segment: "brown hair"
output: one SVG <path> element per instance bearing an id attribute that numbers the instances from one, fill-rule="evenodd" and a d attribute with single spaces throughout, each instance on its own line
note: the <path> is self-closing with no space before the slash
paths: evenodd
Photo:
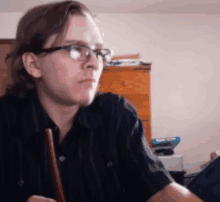
<path id="1" fill-rule="evenodd" d="M 50 36 L 57 33 L 62 33 L 63 29 L 64 29 L 68 19 L 69 14 L 75 15 L 76 14 L 84 15 L 85 12 L 87 12 L 93 17 L 92 13 L 89 10 L 85 5 L 76 1 L 65 1 L 61 2 L 58 2 L 46 4 L 41 5 L 28 10 L 25 14 L 20 20 L 17 27 L 15 49 L 6 56 L 5 61 L 10 58 L 11 60 L 12 84 L 8 85 L 6 89 L 6 94 L 11 94 L 19 97 L 23 97 L 28 91 L 32 90 L 36 90 L 35 81 L 33 77 L 27 73 L 23 65 L 22 58 L 22 54 L 26 52 L 31 52 L 36 53 L 40 51 Z"/>

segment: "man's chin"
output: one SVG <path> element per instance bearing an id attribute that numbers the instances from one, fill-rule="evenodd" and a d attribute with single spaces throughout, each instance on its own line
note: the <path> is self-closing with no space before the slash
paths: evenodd
<path id="1" fill-rule="evenodd" d="M 87 99 L 82 99 L 78 102 L 80 106 L 86 107 L 92 104 L 92 103 L 94 99 L 95 98 L 89 98 Z"/>
<path id="2" fill-rule="evenodd" d="M 79 104 L 82 106 L 87 106 L 91 105 L 95 98 L 97 94 L 97 90 L 96 92 L 88 93 L 89 94 L 84 94 L 84 95 L 79 97 Z"/>
<path id="3" fill-rule="evenodd" d="M 84 107 L 91 105 L 93 102 L 98 93 L 98 91 L 90 93 L 88 93 L 82 94 L 84 95 L 76 94 L 71 95 L 71 97 L 69 97 L 69 99 L 70 103 L 75 104 L 81 106 L 86 106 Z"/>

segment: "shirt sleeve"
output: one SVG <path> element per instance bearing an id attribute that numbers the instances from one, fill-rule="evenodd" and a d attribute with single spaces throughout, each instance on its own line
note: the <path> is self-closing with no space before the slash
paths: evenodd
<path id="1" fill-rule="evenodd" d="M 146 202 L 149 198 L 165 187 L 165 186 L 174 181 L 157 156 L 154 155 L 148 145 L 144 132 L 142 123 L 139 117 L 138 118 L 134 109 L 132 106 L 123 100 L 121 104 L 124 105 L 119 108 L 121 118 L 119 135 L 117 140 L 118 144 L 119 160 L 119 164 L 120 180 L 124 187 L 128 197 L 129 201 L 142 201 Z"/>

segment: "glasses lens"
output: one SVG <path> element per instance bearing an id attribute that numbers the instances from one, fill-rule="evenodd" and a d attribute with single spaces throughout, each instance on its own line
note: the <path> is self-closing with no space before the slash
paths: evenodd
<path id="1" fill-rule="evenodd" d="M 75 45 L 73 46 L 71 46 L 70 49 L 70 56 L 73 60 L 77 60 L 81 61 L 88 60 L 86 59 L 90 56 L 90 52 L 89 48 Z"/>
<path id="2" fill-rule="evenodd" d="M 71 49 L 70 51 L 70 55 L 71 59 L 75 60 L 79 60 L 81 56 L 79 55 L 81 55 L 80 52 L 74 49 Z"/>
<path id="3" fill-rule="evenodd" d="M 90 60 L 89 59 L 91 55 L 91 51 L 90 48 L 83 46 L 82 46 L 75 45 L 70 47 L 70 56 L 73 60 L 84 61 Z M 111 60 L 111 53 L 109 49 L 100 49 L 96 51 L 93 51 L 96 53 L 96 57 L 98 60 L 99 61 L 105 63 Z"/>
<path id="4" fill-rule="evenodd" d="M 71 59 L 76 60 L 80 60 L 81 56 L 81 54 L 80 49 L 74 46 L 71 46 L 70 51 L 70 55 Z"/>
<path id="5" fill-rule="evenodd" d="M 109 49 L 104 49 L 100 50 L 100 52 L 101 56 L 102 54 L 103 62 L 105 63 L 109 62 L 111 59 L 111 53 Z"/>

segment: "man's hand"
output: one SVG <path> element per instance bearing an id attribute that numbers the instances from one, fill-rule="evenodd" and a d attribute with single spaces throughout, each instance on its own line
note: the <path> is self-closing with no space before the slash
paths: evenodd
<path id="1" fill-rule="evenodd" d="M 46 198 L 42 196 L 32 195 L 34 196 L 29 197 L 27 201 L 28 202 L 56 202 L 56 200 L 48 198 Z"/>
<path id="2" fill-rule="evenodd" d="M 214 151 L 210 153 L 210 159 L 213 160 L 218 156 L 217 152 L 215 151 Z"/>
<path id="3" fill-rule="evenodd" d="M 219 156 L 220 154 L 220 150 L 216 151 L 214 151 L 210 153 L 210 160 L 206 162 L 205 162 L 199 167 L 202 168 L 208 164 L 213 160 Z"/>

